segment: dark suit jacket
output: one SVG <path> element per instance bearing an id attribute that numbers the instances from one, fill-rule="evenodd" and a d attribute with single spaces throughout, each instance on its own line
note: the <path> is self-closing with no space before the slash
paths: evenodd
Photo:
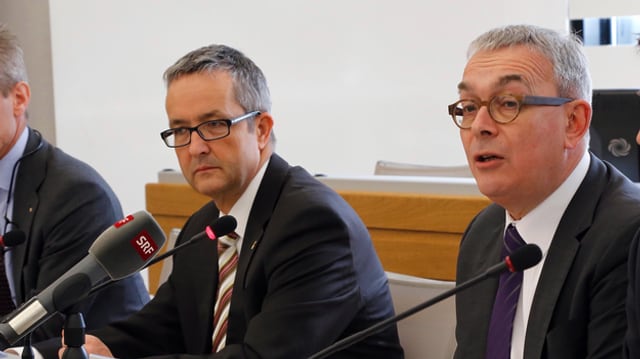
<path id="1" fill-rule="evenodd" d="M 13 215 L 11 219 L 26 235 L 26 242 L 10 249 L 11 261 L 17 301 L 23 303 L 45 288 L 88 254 L 88 249 L 94 241 L 104 230 L 123 217 L 119 201 L 111 189 L 95 170 L 86 164 L 66 154 L 42 139 L 39 133 L 29 129 L 29 137 L 25 153 L 32 151 L 42 142 L 40 149 L 22 160 L 18 168 L 13 200 Z M 82 301 L 74 309 L 83 312 L 87 328 L 99 328 L 115 320 L 121 319 L 138 310 L 150 299 L 140 275 L 134 275 Z M 32 333 L 32 342 L 39 342 L 46 339 L 60 336 L 64 317 L 56 315 Z M 46 356 L 57 358 L 57 350 L 60 346 L 60 338 L 52 339 L 51 346 L 35 345 Z"/>
<path id="2" fill-rule="evenodd" d="M 629 285 L 627 301 L 627 311 L 628 327 L 625 339 L 625 353 L 624 357 L 629 359 L 640 358 L 640 232 L 638 232 L 631 246 L 629 261 Z"/>
<path id="3" fill-rule="evenodd" d="M 627 311 L 628 327 L 625 339 L 625 353 L 624 357 L 629 359 L 640 358 L 640 270 L 640 239 L 638 239 L 640 233 L 638 233 L 631 246 L 629 261 L 629 285 L 627 301 Z"/>
<path id="4" fill-rule="evenodd" d="M 640 190 L 616 169 L 592 155 L 587 174 L 568 206 L 553 237 L 534 296 L 526 332 L 524 355 L 525 359 L 540 358 L 621 358 L 622 344 L 626 327 L 625 300 L 627 285 L 627 257 L 630 244 L 640 226 Z M 456 335 L 458 345 L 455 358 L 480 358 L 484 357 L 488 326 L 498 282 L 497 276 L 458 294 L 456 299 L 457 313 Z M 505 209 L 493 204 L 479 214 L 471 223 L 463 237 L 458 260 L 457 282 L 464 282 L 500 260 L 500 251 L 505 218 Z"/>
<path id="5" fill-rule="evenodd" d="M 273 155 L 260 186 L 251 210 L 243 240 L 231 304 L 227 344 L 214 358 L 305 358 L 329 345 L 337 340 L 393 315 L 393 308 L 386 278 L 365 227 L 356 214 L 339 195 L 316 180 L 300 167 L 291 167 L 277 155 Z M 175 255 L 173 270 L 167 282 L 160 287 L 154 299 L 136 315 L 94 333 L 106 343 L 116 357 L 125 358 L 175 354 L 211 355 L 212 320 L 217 284 L 217 254 L 215 241 L 201 241 Z M 331 358 L 381 358 L 390 359 L 403 357 L 396 330 L 395 325 L 360 342 Z M 210 202 L 192 216 L 181 231 L 178 244 L 192 237 L 218 216 L 218 209 Z"/>

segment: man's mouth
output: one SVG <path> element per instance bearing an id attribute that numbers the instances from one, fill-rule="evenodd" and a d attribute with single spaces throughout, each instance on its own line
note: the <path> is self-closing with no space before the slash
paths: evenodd
<path id="1" fill-rule="evenodd" d="M 479 162 L 486 162 L 498 159 L 500 159 L 500 157 L 495 155 L 487 154 L 489 155 L 480 155 L 476 157 L 476 160 Z"/>
<path id="2" fill-rule="evenodd" d="M 195 173 L 197 173 L 213 169 L 215 167 L 211 166 L 198 166 L 194 172 Z"/>

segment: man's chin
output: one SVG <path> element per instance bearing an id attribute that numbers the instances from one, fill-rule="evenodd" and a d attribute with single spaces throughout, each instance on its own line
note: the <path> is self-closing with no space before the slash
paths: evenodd
<path id="1" fill-rule="evenodd" d="M 200 183 L 193 187 L 200 193 L 210 197 L 214 197 L 216 193 L 220 193 L 221 189 L 222 190 L 220 186 L 217 186 L 210 183 Z"/>
<path id="2" fill-rule="evenodd" d="M 495 181 L 495 180 L 479 177 L 476 181 L 479 191 L 485 196 L 495 201 L 493 198 L 500 197 L 504 190 L 504 185 Z"/>
<path id="3" fill-rule="evenodd" d="M 216 193 L 220 191 L 223 185 L 221 184 L 219 179 L 214 176 L 197 176 L 192 178 L 189 182 L 193 188 L 200 193 L 209 196 Z"/>

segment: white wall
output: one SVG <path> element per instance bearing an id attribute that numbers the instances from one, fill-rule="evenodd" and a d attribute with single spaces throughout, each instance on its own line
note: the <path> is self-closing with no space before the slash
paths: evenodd
<path id="1" fill-rule="evenodd" d="M 595 70 L 592 71 L 592 80 L 595 88 L 640 88 L 640 49 L 630 46 L 611 47 L 607 46 L 598 46 L 596 47 L 586 47 L 586 52 L 590 62 L 590 67 Z"/>
<path id="2" fill-rule="evenodd" d="M 301 164 L 312 172 L 334 175 L 371 174 L 376 159 L 439 165 L 464 164 L 464 157 L 456 131 L 444 108 L 456 98 L 455 87 L 461 76 L 467 43 L 486 29 L 508 23 L 530 23 L 562 30 L 569 20 L 567 0 L 544 0 L 512 6 L 512 1 L 497 0 L 439 3 L 418 0 L 384 1 L 331 0 L 320 2 L 285 0 L 221 3 L 204 0 L 109 0 L 4 0 L 0 2 L 0 20 L 9 24 L 24 46 L 34 94 L 30 122 L 63 149 L 96 167 L 110 182 L 121 199 L 126 213 L 144 208 L 144 183 L 155 181 L 158 169 L 178 167 L 173 152 L 163 146 L 157 133 L 167 126 L 163 107 L 164 91 L 161 75 L 165 68 L 186 52 L 208 43 L 225 43 L 242 50 L 262 67 L 271 85 L 279 152 L 293 164 Z M 640 54 L 633 47 L 588 47 L 595 88 L 638 87 Z M 570 17 L 591 15 L 575 5 Z M 614 0 L 610 9 L 629 0 Z"/>
<path id="3" fill-rule="evenodd" d="M 161 76 L 164 69 L 188 51 L 205 44 L 224 43 L 242 50 L 262 68 L 268 79 L 272 92 L 279 152 L 293 164 L 301 164 L 313 173 L 338 174 L 371 174 L 377 159 L 440 165 L 465 163 L 457 131 L 446 113 L 446 105 L 457 99 L 456 86 L 464 66 L 466 46 L 478 34 L 492 27 L 509 23 L 532 23 L 561 30 L 567 27 L 567 1 L 544 0 L 513 5 L 513 1 L 500 0 L 453 2 L 416 0 L 384 1 L 335 0 L 317 1 L 292 0 L 216 2 L 205 0 L 116 0 L 104 1 L 72 0 L 49 0 L 58 146 L 96 167 L 114 187 L 127 213 L 144 208 L 144 183 L 155 181 L 157 170 L 178 167 L 173 152 L 162 145 L 158 133 L 167 126 L 163 105 L 164 91 Z"/>
<path id="4" fill-rule="evenodd" d="M 594 17 L 599 18 L 615 16 L 621 16 L 640 15 L 640 2 L 636 0 L 615 0 L 611 1 L 593 0 L 569 0 L 570 18 L 574 19 Z"/>

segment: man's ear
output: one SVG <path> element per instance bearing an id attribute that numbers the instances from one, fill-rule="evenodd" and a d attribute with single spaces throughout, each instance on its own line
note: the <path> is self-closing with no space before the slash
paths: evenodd
<path id="1" fill-rule="evenodd" d="M 12 96 L 13 102 L 13 111 L 14 117 L 18 118 L 25 115 L 30 101 L 30 88 L 28 84 L 24 81 L 20 81 L 14 85 L 9 95 Z"/>
<path id="2" fill-rule="evenodd" d="M 265 112 L 255 117 L 255 132 L 258 139 L 259 148 L 262 150 L 270 143 L 270 138 L 272 133 L 273 125 L 273 119 L 270 114 Z"/>
<path id="3" fill-rule="evenodd" d="M 566 119 L 567 117 L 566 128 L 566 148 L 575 148 L 586 135 L 588 133 L 591 120 L 592 112 L 591 105 L 587 101 L 580 99 L 567 103 Z"/>

